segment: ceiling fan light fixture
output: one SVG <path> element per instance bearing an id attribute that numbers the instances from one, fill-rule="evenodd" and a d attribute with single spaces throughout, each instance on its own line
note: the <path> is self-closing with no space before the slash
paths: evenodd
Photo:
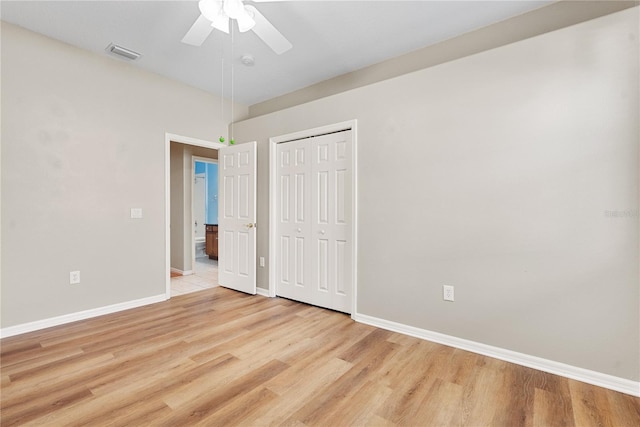
<path id="1" fill-rule="evenodd" d="M 252 5 L 245 6 L 242 0 L 199 0 L 198 4 L 201 13 L 182 39 L 182 43 L 194 46 L 201 46 L 214 29 L 230 34 L 231 26 L 230 19 L 236 19 L 238 23 L 238 28 L 241 33 L 251 30 L 278 55 L 292 49 L 292 44 Z"/>
<path id="2" fill-rule="evenodd" d="M 223 9 L 223 2 L 220 0 L 200 0 L 198 4 L 201 14 L 210 21 L 215 21 L 216 17 L 220 15 Z"/>
<path id="3" fill-rule="evenodd" d="M 246 14 L 242 0 L 224 0 L 223 5 L 223 10 L 227 16 L 233 19 L 237 19 L 242 15 Z"/>
<path id="4" fill-rule="evenodd" d="M 252 16 L 245 10 L 243 14 L 242 14 L 236 18 L 238 24 L 238 28 L 240 32 L 245 32 L 251 30 L 256 24 L 256 23 Z"/>
<path id="5" fill-rule="evenodd" d="M 225 13 L 219 13 L 212 22 L 211 26 L 215 28 L 228 34 L 229 34 L 229 17 L 224 14 Z"/>

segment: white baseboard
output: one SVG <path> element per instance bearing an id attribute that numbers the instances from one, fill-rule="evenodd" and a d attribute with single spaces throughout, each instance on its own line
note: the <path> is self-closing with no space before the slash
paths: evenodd
<path id="1" fill-rule="evenodd" d="M 167 300 L 166 294 L 159 295 L 97 308 L 36 321 L 0 329 L 0 338 L 4 338 L 35 331 L 51 327 L 108 314 L 139 307 Z"/>
<path id="2" fill-rule="evenodd" d="M 194 274 L 194 271 L 192 270 L 183 271 L 176 268 L 170 267 L 171 272 L 179 274 L 183 276 Z"/>
<path id="3" fill-rule="evenodd" d="M 256 293 L 259 295 L 266 297 L 270 297 L 269 292 L 268 290 L 258 287 L 256 287 Z"/>
<path id="4" fill-rule="evenodd" d="M 640 397 L 640 382 L 630 380 L 550 360 L 476 342 L 398 323 L 362 314 L 357 313 L 352 317 L 356 321 L 392 331 L 480 354 L 568 378 L 631 395 Z"/>

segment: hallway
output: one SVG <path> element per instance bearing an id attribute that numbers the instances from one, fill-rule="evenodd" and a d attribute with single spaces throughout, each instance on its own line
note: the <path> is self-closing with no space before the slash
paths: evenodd
<path id="1" fill-rule="evenodd" d="M 194 274 L 186 276 L 177 276 L 171 278 L 171 297 L 190 293 L 200 291 L 218 286 L 218 261 L 205 257 L 196 258 Z"/>

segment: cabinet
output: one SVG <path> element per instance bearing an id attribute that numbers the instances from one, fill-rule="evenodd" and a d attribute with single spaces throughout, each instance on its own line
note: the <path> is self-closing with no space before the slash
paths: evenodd
<path id="1" fill-rule="evenodd" d="M 218 259 L 218 226 L 216 225 L 206 224 L 206 253 L 210 259 Z"/>

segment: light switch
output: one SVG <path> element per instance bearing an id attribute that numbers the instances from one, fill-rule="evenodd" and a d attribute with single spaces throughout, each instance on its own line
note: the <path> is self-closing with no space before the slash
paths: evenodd
<path id="1" fill-rule="evenodd" d="M 130 217 L 133 219 L 141 219 L 143 216 L 142 212 L 142 208 L 131 208 L 130 213 Z"/>

